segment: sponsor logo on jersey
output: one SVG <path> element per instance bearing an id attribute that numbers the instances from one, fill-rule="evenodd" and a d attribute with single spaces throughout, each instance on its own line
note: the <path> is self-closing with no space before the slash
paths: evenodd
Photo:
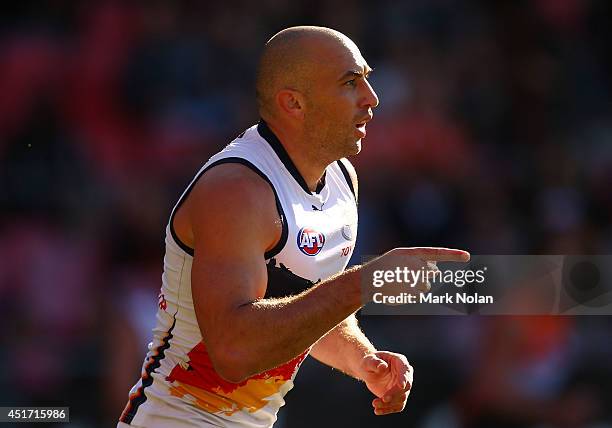
<path id="1" fill-rule="evenodd" d="M 313 229 L 304 227 L 298 232 L 297 239 L 297 245 L 301 252 L 309 256 L 314 256 L 318 254 L 322 249 L 324 245 L 325 241 L 325 237 L 323 233 L 318 232 Z"/>

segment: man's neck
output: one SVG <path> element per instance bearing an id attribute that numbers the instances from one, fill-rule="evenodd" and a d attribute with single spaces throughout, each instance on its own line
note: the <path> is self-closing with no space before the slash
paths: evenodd
<path id="1" fill-rule="evenodd" d="M 272 122 L 266 122 L 269 128 L 277 137 L 301 175 L 304 179 L 310 191 L 315 191 L 317 188 L 329 163 L 321 160 L 321 158 L 316 156 L 312 149 L 316 146 L 310 141 L 306 141 L 295 133 L 288 129 Z"/>

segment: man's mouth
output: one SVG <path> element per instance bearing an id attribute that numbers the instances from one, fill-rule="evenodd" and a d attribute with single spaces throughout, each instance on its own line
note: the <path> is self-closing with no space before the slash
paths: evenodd
<path id="1" fill-rule="evenodd" d="M 355 125 L 356 129 L 356 133 L 359 138 L 365 138 L 366 134 L 366 127 L 365 123 L 363 124 L 359 124 Z"/>
<path id="2" fill-rule="evenodd" d="M 372 116 L 370 115 L 365 118 L 359 122 L 356 123 L 355 126 L 360 138 L 364 138 L 366 135 L 366 124 L 371 120 Z"/>

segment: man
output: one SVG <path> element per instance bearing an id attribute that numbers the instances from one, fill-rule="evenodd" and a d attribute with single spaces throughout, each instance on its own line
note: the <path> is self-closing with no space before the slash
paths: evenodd
<path id="1" fill-rule="evenodd" d="M 363 304 L 360 283 L 361 266 L 342 273 L 352 252 L 357 230 L 357 180 L 354 169 L 344 157 L 357 154 L 378 99 L 367 79 L 371 70 L 354 43 L 341 33 L 321 27 L 297 27 L 283 30 L 267 42 L 258 67 L 257 92 L 261 120 L 207 162 L 178 201 L 167 228 L 163 281 L 154 336 L 139 382 L 134 386 L 119 426 L 174 427 L 271 427 L 301 363 L 308 354 L 364 382 L 376 397 L 372 403 L 377 416 L 403 410 L 412 384 L 412 369 L 403 355 L 376 350 L 358 327 L 354 314 Z M 436 260 L 466 261 L 470 255 L 460 250 L 412 248 L 392 250 L 377 261 L 388 260 L 389 254 L 403 258 L 405 265 L 415 269 L 430 268 Z"/>

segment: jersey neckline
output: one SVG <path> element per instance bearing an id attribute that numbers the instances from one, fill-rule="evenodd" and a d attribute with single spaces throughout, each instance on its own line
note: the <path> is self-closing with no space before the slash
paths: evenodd
<path id="1" fill-rule="evenodd" d="M 272 148 L 279 159 L 303 190 L 310 195 L 320 194 L 325 186 L 326 176 L 327 171 L 325 171 L 314 192 L 309 189 L 305 180 L 297 168 L 284 147 L 278 138 L 263 119 L 260 120 L 257 126 L 257 130 L 260 135 Z"/>

